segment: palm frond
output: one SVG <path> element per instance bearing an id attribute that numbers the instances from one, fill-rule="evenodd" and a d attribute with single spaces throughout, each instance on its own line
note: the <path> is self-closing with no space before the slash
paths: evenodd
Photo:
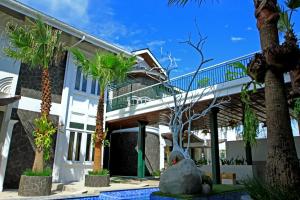
<path id="1" fill-rule="evenodd" d="M 34 21 L 29 21 L 29 25 L 20 26 L 11 23 L 7 23 L 6 28 L 6 32 L 9 38 L 10 43 L 8 47 L 3 49 L 7 56 L 14 58 L 32 67 L 42 67 L 47 68 L 53 61 L 59 53 L 61 53 L 63 45 L 60 40 L 61 31 L 53 29 L 53 28 L 47 25 L 39 18 Z"/>
<path id="2" fill-rule="evenodd" d="M 295 10 L 299 8 L 300 6 L 300 0 L 286 0 L 285 3 L 288 8 L 292 10 Z"/>
<path id="3" fill-rule="evenodd" d="M 71 48 L 70 50 L 72 53 L 75 60 L 76 65 L 82 68 L 83 73 L 90 76 L 94 79 L 98 80 L 100 88 L 102 92 L 111 82 L 125 80 L 127 73 L 135 63 L 136 57 L 126 57 L 122 55 L 117 55 L 110 53 L 101 51 L 97 51 L 93 57 L 89 59 L 77 48 Z"/>
<path id="4" fill-rule="evenodd" d="M 279 18 L 277 26 L 279 31 L 282 32 L 286 32 L 292 29 L 292 26 L 289 19 L 288 12 L 282 9 L 281 8 L 281 12 L 279 14 L 280 17 Z"/>
<path id="5" fill-rule="evenodd" d="M 90 71 L 91 66 L 90 68 L 91 63 L 90 62 L 84 53 L 77 48 L 71 48 L 69 49 L 72 54 L 76 65 L 81 68 L 81 69 L 85 75 L 90 75 L 91 72 Z"/>
<path id="6" fill-rule="evenodd" d="M 191 1 L 187 0 L 168 0 L 168 4 L 171 5 L 177 5 L 184 6 L 189 2 Z M 193 0 L 200 5 L 204 0 Z"/>

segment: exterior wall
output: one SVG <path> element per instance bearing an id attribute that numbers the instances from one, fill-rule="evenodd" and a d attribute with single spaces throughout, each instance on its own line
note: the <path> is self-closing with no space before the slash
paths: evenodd
<path id="1" fill-rule="evenodd" d="M 133 83 L 117 89 L 117 90 L 114 91 L 113 96 L 117 96 L 128 93 L 129 92 L 137 90 L 157 83 L 158 82 L 149 77 L 145 75 L 139 75 L 133 78 L 135 79 L 131 80 L 134 81 Z"/>
<path id="2" fill-rule="evenodd" d="M 84 179 L 84 175 L 90 170 L 92 169 L 92 145 L 88 146 L 89 142 L 91 142 L 91 134 L 95 131 L 91 127 L 95 126 L 96 115 L 98 99 L 98 94 L 91 94 L 92 78 L 87 78 L 86 87 L 86 91 L 81 91 L 83 82 L 83 75 L 81 75 L 80 87 L 79 90 L 75 89 L 77 68 L 74 63 L 71 54 L 68 54 L 67 65 L 65 73 L 65 81 L 64 83 L 62 105 L 65 109 L 61 113 L 60 121 L 63 126 L 59 131 L 57 142 L 56 155 L 53 172 L 53 182 L 64 182 L 79 181 Z M 75 123 L 80 125 L 80 127 L 75 127 L 71 125 Z M 76 150 L 77 148 L 78 155 L 76 156 Z"/>
<path id="3" fill-rule="evenodd" d="M 24 64 L 21 64 L 21 68 L 20 68 L 18 84 L 16 93 L 22 96 L 31 98 L 36 99 L 40 99 L 41 95 L 41 74 L 42 70 L 37 68 L 33 69 L 30 69 L 30 67 Z M 52 88 L 52 102 L 57 103 L 61 103 L 61 96 L 63 87 L 65 70 L 66 62 L 66 53 L 63 53 L 63 55 L 61 61 L 56 65 L 49 66 L 50 79 Z"/>
<path id="4" fill-rule="evenodd" d="M 34 150 L 32 147 L 30 139 L 32 136 L 32 127 L 34 118 L 40 115 L 36 112 L 29 111 L 33 105 L 31 104 L 25 105 L 28 109 L 25 111 L 20 110 L 21 112 L 26 113 L 24 118 L 19 118 L 18 113 L 20 103 L 15 106 L 18 108 L 13 114 L 11 118 L 20 121 L 14 128 L 12 134 L 12 138 L 10 148 L 10 152 L 8 157 L 8 161 L 4 184 L 6 188 L 17 188 L 19 182 L 20 176 L 25 169 L 32 167 L 34 156 Z M 31 70 L 27 65 L 21 64 L 18 81 L 16 93 L 22 96 L 22 102 L 27 96 L 29 100 L 30 99 L 40 99 L 41 93 L 41 70 L 37 69 Z M 66 58 L 67 57 L 63 56 L 61 61 L 56 65 L 49 67 L 52 89 L 53 98 L 52 99 L 54 103 L 60 103 L 62 91 L 65 69 Z M 54 154 L 48 166 L 52 168 Z M 27 123 L 30 128 L 23 126 Z M 55 122 L 58 122 L 57 117 L 56 118 Z M 39 108 L 39 103 L 36 103 Z"/>
<path id="5" fill-rule="evenodd" d="M 116 175 L 135 176 L 137 175 L 137 164 L 138 160 L 137 153 L 137 132 L 138 128 L 135 127 L 136 131 L 126 132 L 128 131 L 113 133 L 111 134 L 110 155 L 110 159 L 109 168 L 112 175 Z M 151 133 L 146 129 L 145 148 L 145 157 L 146 171 L 148 175 L 152 172 L 156 170 L 160 169 L 160 157 L 159 138 L 158 134 Z"/>
<path id="6" fill-rule="evenodd" d="M 0 91 L 8 94 L 11 96 L 15 95 L 16 88 L 20 66 L 20 62 L 14 60 L 5 56 L 2 48 L 8 45 L 8 41 L 7 37 L 5 33 L 5 26 L 8 21 L 13 21 L 17 23 L 20 21 L 14 20 L 8 15 L 0 11 L 0 44 L 1 48 L 0 55 L 0 76 L 1 84 L 3 84 L 4 79 L 5 81 L 4 85 L 1 86 Z M 2 118 L 0 122 L 0 191 L 4 190 L 3 189 L 3 184 L 7 166 L 9 148 L 10 148 L 12 129 L 16 121 L 10 119 L 12 110 L 12 104 L 9 105 L 5 106 L 4 105 L 1 109 L 3 112 Z"/>
<path id="7" fill-rule="evenodd" d="M 228 141 L 230 142 L 226 142 L 226 154 L 227 158 L 234 158 L 238 156 L 241 157 L 246 157 L 245 154 L 244 145 L 243 141 Z M 253 148 L 252 146 L 252 157 L 253 161 L 266 161 L 267 155 L 267 139 L 259 139 L 258 138 L 257 143 Z M 294 137 L 297 153 L 299 160 L 300 158 L 300 138 L 299 136 L 295 136 L 297 137 Z"/>
<path id="8" fill-rule="evenodd" d="M 220 168 L 220 172 L 223 173 L 235 173 L 236 175 L 236 179 L 237 181 L 241 181 L 248 178 L 252 178 L 253 176 L 253 171 L 254 171 L 252 166 L 250 165 L 221 165 Z M 212 165 L 202 165 L 204 166 L 200 166 L 200 170 L 205 173 L 212 173 Z"/>

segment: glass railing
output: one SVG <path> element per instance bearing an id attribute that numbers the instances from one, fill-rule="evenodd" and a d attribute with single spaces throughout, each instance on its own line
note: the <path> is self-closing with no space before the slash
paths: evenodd
<path id="1" fill-rule="evenodd" d="M 201 69 L 195 78 L 191 86 L 191 91 L 202 88 L 238 79 L 248 76 L 239 68 L 234 67 L 233 63 L 239 62 L 246 66 L 253 57 L 254 53 L 228 61 L 215 65 Z M 171 90 L 163 83 L 158 83 L 153 85 L 117 96 L 108 98 L 107 109 L 108 111 L 112 111 L 136 105 L 141 104 L 171 96 Z M 193 72 L 177 77 L 171 79 L 171 86 L 174 87 L 177 92 L 180 93 L 187 91 L 190 82 L 195 72 Z M 231 72 L 230 80 L 227 76 L 228 72 Z"/>

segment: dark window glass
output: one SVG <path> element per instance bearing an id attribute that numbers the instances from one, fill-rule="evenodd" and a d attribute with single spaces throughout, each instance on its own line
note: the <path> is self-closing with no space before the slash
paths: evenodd
<path id="1" fill-rule="evenodd" d="M 98 83 L 97 94 L 98 95 L 100 95 L 100 85 Z"/>
<path id="2" fill-rule="evenodd" d="M 81 75 L 81 70 L 78 66 L 76 74 L 75 86 L 75 89 L 78 90 L 80 89 Z"/>
<path id="3" fill-rule="evenodd" d="M 76 149 L 75 157 L 75 161 L 79 161 L 80 159 L 80 152 L 81 142 L 81 138 L 82 134 L 81 133 L 77 133 Z"/>
<path id="4" fill-rule="evenodd" d="M 92 161 L 94 161 L 94 148 L 92 148 Z"/>
<path id="5" fill-rule="evenodd" d="M 92 125 L 87 125 L 87 130 L 91 131 L 95 131 L 96 126 Z"/>
<path id="6" fill-rule="evenodd" d="M 70 122 L 69 127 L 72 128 L 80 129 L 84 129 L 84 124 L 74 122 Z"/>
<path id="7" fill-rule="evenodd" d="M 69 143 L 68 149 L 68 153 L 67 160 L 72 160 L 73 158 L 73 153 L 74 139 L 75 134 L 74 132 L 70 132 Z"/>
<path id="8" fill-rule="evenodd" d="M 90 154 L 91 140 L 91 134 L 87 134 L 87 138 L 86 151 L 85 161 L 90 161 Z"/>
<path id="9" fill-rule="evenodd" d="M 81 91 L 86 92 L 87 85 L 87 81 L 86 76 L 83 76 L 82 86 Z"/>
<path id="10" fill-rule="evenodd" d="M 91 89 L 91 93 L 94 94 L 95 94 L 96 88 L 96 80 L 93 79 L 92 82 Z"/>

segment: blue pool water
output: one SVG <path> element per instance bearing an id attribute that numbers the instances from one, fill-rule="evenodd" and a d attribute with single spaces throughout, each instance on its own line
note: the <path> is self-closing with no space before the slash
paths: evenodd
<path id="1" fill-rule="evenodd" d="M 137 189 L 123 190 L 113 191 L 101 192 L 99 196 L 95 196 L 72 198 L 67 199 L 70 200 L 150 200 L 150 195 L 152 200 L 174 200 L 174 198 L 168 197 L 164 197 L 152 195 L 152 197 L 151 194 L 152 193 L 159 190 L 158 188 L 146 188 L 142 189 Z M 230 193 L 226 193 L 214 195 L 206 197 L 198 197 L 194 199 L 203 200 L 228 200 L 247 199 L 251 199 L 249 195 L 245 192 L 228 192 Z"/>
<path id="2" fill-rule="evenodd" d="M 75 198 L 69 199 L 72 200 L 150 200 L 150 195 L 151 193 L 159 190 L 158 188 L 145 188 L 143 189 L 137 189 L 123 190 L 113 191 L 101 192 L 99 196 L 87 197 Z"/>

